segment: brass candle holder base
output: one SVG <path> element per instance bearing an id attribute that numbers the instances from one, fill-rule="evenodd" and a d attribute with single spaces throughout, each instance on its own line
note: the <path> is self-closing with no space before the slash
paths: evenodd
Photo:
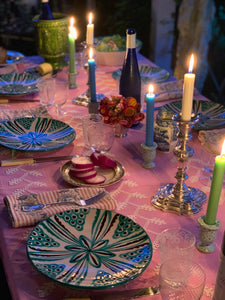
<path id="1" fill-rule="evenodd" d="M 217 232 L 221 225 L 221 222 L 217 219 L 216 218 L 216 223 L 213 225 L 209 225 L 205 223 L 205 216 L 201 216 L 198 220 L 199 226 L 200 224 L 199 233 L 199 241 L 196 246 L 199 251 L 206 253 L 210 253 L 214 251 L 215 249 L 213 243 L 216 238 Z"/>
<path id="2" fill-rule="evenodd" d="M 193 125 L 198 121 L 198 117 L 193 115 L 190 121 L 182 121 L 179 115 L 172 118 L 178 123 L 180 130 L 178 136 L 179 141 L 173 152 L 178 159 L 178 165 L 177 172 L 175 176 L 177 180 L 176 184 L 171 183 L 161 186 L 155 196 L 153 196 L 152 204 L 157 208 L 163 211 L 169 211 L 177 213 L 181 215 L 191 215 L 199 212 L 202 208 L 202 203 L 206 200 L 206 196 L 203 192 L 196 188 L 188 187 L 185 183 L 185 181 L 188 177 L 186 170 L 187 169 L 186 164 L 187 159 L 194 154 L 193 149 L 187 145 L 188 141 L 191 137 L 190 130 Z"/>

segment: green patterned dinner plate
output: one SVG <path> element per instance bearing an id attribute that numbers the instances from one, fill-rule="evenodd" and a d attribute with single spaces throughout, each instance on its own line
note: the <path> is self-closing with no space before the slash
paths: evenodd
<path id="1" fill-rule="evenodd" d="M 58 213 L 40 222 L 32 231 L 27 241 L 27 253 L 30 260 L 35 268 L 50 279 L 67 286 L 78 288 L 100 289 L 118 286 L 127 282 L 137 277 L 144 271 L 151 261 L 152 255 L 152 244 L 150 238 L 142 227 L 129 218 L 116 212 L 106 210 L 91 208 L 79 208 Z"/>
<path id="2" fill-rule="evenodd" d="M 38 152 L 54 150 L 65 147 L 72 142 L 75 138 L 76 134 L 74 129 L 67 124 L 59 120 L 49 118 L 37 117 L 23 117 L 21 118 L 17 118 L 12 120 L 8 120 L 0 122 L 0 145 L 13 149 L 23 151 L 40 151 Z"/>
<path id="3" fill-rule="evenodd" d="M 222 105 L 211 101 L 193 100 L 193 108 L 192 112 L 199 116 L 199 120 L 198 122 L 194 124 L 193 129 L 200 130 L 214 129 L 217 128 L 225 126 L 225 107 Z M 165 105 L 160 109 L 164 109 L 174 114 L 178 114 L 181 112 L 182 106 L 182 101 L 176 101 Z"/>
<path id="4" fill-rule="evenodd" d="M 26 73 L 26 72 L 19 74 L 12 72 L 13 73 L 4 74 L 0 74 L 0 95 L 24 95 L 34 93 L 38 91 L 37 82 L 39 78 L 40 80 L 40 75 L 37 73 Z"/>
<path id="5" fill-rule="evenodd" d="M 154 67 L 147 65 L 140 65 L 139 68 L 140 73 L 141 81 L 143 84 L 155 83 L 159 83 L 165 81 L 170 77 L 170 73 L 167 71 L 158 67 Z M 119 70 L 115 70 L 112 74 L 112 76 L 115 80 L 119 81 L 120 79 L 122 69 L 117 69 Z"/>

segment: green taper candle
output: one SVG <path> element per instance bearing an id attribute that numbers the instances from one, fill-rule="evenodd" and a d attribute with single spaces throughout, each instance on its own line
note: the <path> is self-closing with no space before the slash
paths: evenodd
<path id="1" fill-rule="evenodd" d="M 225 157 L 223 149 L 221 155 L 217 156 L 216 155 L 214 168 L 213 173 L 213 175 L 210 192 L 208 203 L 207 210 L 205 218 L 205 223 L 209 225 L 214 225 L 216 222 L 216 217 L 219 203 L 222 186 L 224 177 L 225 169 Z M 223 148 L 224 150 L 224 145 Z"/>
<path id="2" fill-rule="evenodd" d="M 76 30 L 74 26 L 74 19 L 72 16 L 70 19 L 70 23 L 68 39 L 69 45 L 69 73 L 76 73 L 76 69 L 75 54 L 75 45 L 76 35 Z"/>

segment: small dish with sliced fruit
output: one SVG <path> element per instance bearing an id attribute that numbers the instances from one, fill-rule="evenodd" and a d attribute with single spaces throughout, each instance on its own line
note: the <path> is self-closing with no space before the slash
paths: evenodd
<path id="1" fill-rule="evenodd" d="M 76 157 L 62 166 L 61 170 L 61 174 L 64 180 L 71 184 L 75 186 L 100 186 L 104 187 L 115 183 L 119 181 L 123 176 L 125 172 L 123 166 L 119 162 L 115 161 L 108 157 L 102 154 L 92 153 L 90 157 L 88 156 L 84 156 Z"/>

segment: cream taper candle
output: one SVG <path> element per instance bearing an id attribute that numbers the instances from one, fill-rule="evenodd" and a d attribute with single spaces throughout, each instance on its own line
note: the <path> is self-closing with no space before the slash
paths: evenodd
<path id="1" fill-rule="evenodd" d="M 89 16 L 89 22 L 87 26 L 86 39 L 86 43 L 89 45 L 93 45 L 94 39 L 94 24 L 92 22 L 92 13 L 90 13 Z"/>
<path id="2" fill-rule="evenodd" d="M 194 61 L 194 56 L 192 53 L 189 65 L 189 72 L 184 75 L 183 95 L 182 104 L 182 112 L 181 119 L 184 121 L 188 121 L 191 119 L 192 109 L 193 99 L 194 87 L 195 79 L 195 75 L 193 72 L 192 74 Z"/>

